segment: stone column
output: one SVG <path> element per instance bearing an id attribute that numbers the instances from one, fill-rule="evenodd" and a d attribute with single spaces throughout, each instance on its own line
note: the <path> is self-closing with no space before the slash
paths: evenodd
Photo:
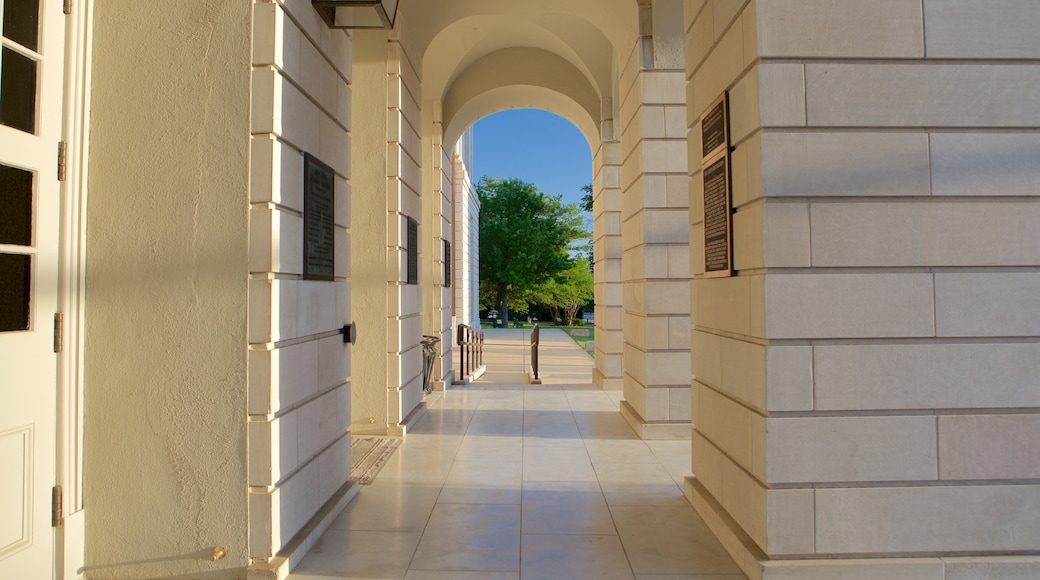
<path id="1" fill-rule="evenodd" d="M 622 295 L 623 287 L 621 279 L 622 244 L 621 233 L 621 142 L 603 140 L 593 156 L 594 174 L 593 190 L 594 200 L 593 208 L 595 303 L 595 366 L 593 372 L 593 384 L 599 388 L 618 390 L 622 388 L 622 365 L 624 338 L 622 332 Z"/>
<path id="2" fill-rule="evenodd" d="M 690 429 L 689 310 L 689 240 L 687 174 L 685 85 L 684 72 L 678 69 L 655 69 L 645 53 L 649 45 L 636 38 L 630 43 L 631 51 L 622 68 L 620 113 L 622 178 L 622 250 L 624 365 L 622 414 L 643 438 L 686 438 Z"/>
<path id="3" fill-rule="evenodd" d="M 1040 418 L 1038 301 L 1040 287 L 1040 189 L 1037 185 L 1040 66 L 1014 59 L 1036 59 L 1040 50 L 1025 38 L 1040 24 L 1040 13 L 1019 3 L 882 2 L 811 0 L 790 2 L 703 0 L 687 3 L 690 151 L 700 151 L 698 117 L 721 92 L 730 91 L 733 162 L 734 277 L 704 279 L 701 173 L 691 164 L 693 296 L 693 473 L 686 490 L 694 505 L 752 579 L 907 576 L 916 578 L 1033 577 L 1039 572 L 1040 521 L 1031 515 L 1040 507 Z M 1005 553 L 1034 554 L 1015 558 L 986 558 Z"/>
<path id="4" fill-rule="evenodd" d="M 466 131 L 453 153 L 454 180 L 453 184 L 455 212 L 454 217 L 454 234 L 455 240 L 453 250 L 455 255 L 453 285 L 455 296 L 456 322 L 479 329 L 479 226 L 478 222 L 479 210 L 479 203 L 466 161 L 465 147 L 472 145 L 472 131 Z"/>
<path id="5" fill-rule="evenodd" d="M 250 557 L 254 570 L 278 568 L 277 558 L 317 539 L 309 524 L 333 516 L 348 500 L 350 457 L 351 348 L 336 331 L 350 322 L 351 178 L 351 38 L 342 31 L 333 31 L 312 18 L 310 7 L 287 7 L 274 3 L 254 5 L 250 177 L 249 462 Z M 332 167 L 335 211 L 333 280 L 303 280 L 305 153 Z"/>
<path id="6" fill-rule="evenodd" d="M 452 285 L 455 281 L 446 278 L 445 265 L 451 265 L 453 261 L 451 254 L 453 250 L 444 243 L 451 244 L 453 237 L 452 184 L 453 160 L 451 152 L 445 149 L 443 143 L 443 125 L 440 117 L 441 105 L 438 101 L 424 103 L 424 125 L 426 133 L 424 140 L 427 144 L 423 149 L 423 164 L 430 169 L 424 173 L 424 188 L 431 190 L 423 196 L 423 218 L 426 228 L 427 257 L 423 264 L 423 334 L 440 337 L 441 341 L 436 346 L 438 355 L 431 376 L 431 389 L 444 390 L 446 384 L 453 382 L 452 355 L 453 334 L 452 329 Z"/>
<path id="7" fill-rule="evenodd" d="M 389 286 L 386 319 L 389 336 L 386 346 L 388 425 L 389 433 L 404 434 L 411 414 L 422 402 L 422 348 L 419 342 L 422 334 L 422 264 L 432 255 L 427 234 L 429 224 L 424 224 L 421 191 L 422 184 L 421 119 L 419 66 L 404 40 L 407 28 L 406 15 L 402 14 L 396 27 L 390 34 L 387 65 L 388 101 L 387 221 L 388 225 L 386 282 Z M 408 218 L 418 221 L 417 245 L 418 259 L 418 283 L 409 283 L 407 274 L 409 245 Z"/>

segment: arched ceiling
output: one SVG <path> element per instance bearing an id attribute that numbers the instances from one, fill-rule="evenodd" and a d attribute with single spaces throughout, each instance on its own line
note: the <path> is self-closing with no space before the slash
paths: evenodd
<path id="1" fill-rule="evenodd" d="M 637 0 L 403 0 L 400 8 L 412 47 L 422 54 L 423 102 L 442 101 L 445 127 L 459 128 L 457 117 L 469 119 L 455 134 L 444 132 L 447 144 L 473 122 L 495 111 L 519 107 L 545 108 L 569 119 L 594 143 L 598 134 L 603 100 L 613 96 L 616 63 L 627 33 L 634 28 L 638 15 Z"/>

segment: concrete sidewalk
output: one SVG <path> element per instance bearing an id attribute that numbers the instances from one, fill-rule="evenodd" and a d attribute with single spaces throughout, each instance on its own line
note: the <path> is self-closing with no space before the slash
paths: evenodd
<path id="1" fill-rule="evenodd" d="M 484 362 L 488 372 L 475 382 L 481 383 L 510 384 L 528 384 L 532 371 L 531 348 L 531 329 L 485 329 Z M 560 329 L 541 327 L 539 335 L 539 375 L 543 385 L 591 384 L 594 360 L 571 339 L 569 335 Z"/>

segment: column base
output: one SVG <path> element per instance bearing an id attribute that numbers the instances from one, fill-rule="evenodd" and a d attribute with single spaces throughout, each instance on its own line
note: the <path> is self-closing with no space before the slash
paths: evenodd
<path id="1" fill-rule="evenodd" d="M 428 403 L 425 399 L 417 405 L 402 422 L 396 425 L 388 425 L 387 431 L 387 435 L 397 437 L 404 437 L 410 428 L 428 411 Z M 436 391 L 430 395 L 436 395 L 438 392 Z M 443 390 L 439 391 L 443 394 Z"/>
<path id="2" fill-rule="evenodd" d="M 924 557 L 916 558 L 879 556 L 875 558 L 835 558 L 776 560 L 769 559 L 702 486 L 695 477 L 686 477 L 685 494 L 688 500 L 726 550 L 750 580 L 871 580 L 881 578 L 898 578 L 902 580 L 964 580 L 978 578 L 999 578 L 1003 580 L 1029 580 L 1040 578 L 1040 554 L 1020 556 L 990 556 Z"/>
<path id="3" fill-rule="evenodd" d="M 248 567 L 247 576 L 249 580 L 284 580 L 325 532 L 347 505 L 357 496 L 360 487 L 355 481 L 348 481 L 333 495 L 290 542 L 273 558 L 258 561 L 254 559 Z"/>
<path id="4" fill-rule="evenodd" d="M 622 400 L 620 404 L 620 413 L 640 438 L 646 440 L 678 440 L 689 439 L 691 431 L 693 426 L 691 422 L 647 422 L 627 401 Z"/>
<path id="5" fill-rule="evenodd" d="M 608 377 L 599 370 L 594 368 L 592 374 L 592 384 L 596 387 L 602 390 L 623 390 L 623 379 L 620 377 Z"/>

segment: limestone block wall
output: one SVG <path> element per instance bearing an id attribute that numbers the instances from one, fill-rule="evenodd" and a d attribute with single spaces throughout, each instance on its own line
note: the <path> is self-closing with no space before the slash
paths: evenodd
<path id="1" fill-rule="evenodd" d="M 431 257 L 433 250 L 429 248 L 429 224 L 423 224 L 423 207 L 421 194 L 422 153 L 419 63 L 410 49 L 406 18 L 404 14 L 389 39 L 387 63 L 387 165 L 387 279 L 388 291 L 386 323 L 389 334 L 387 344 L 387 423 L 392 429 L 403 422 L 422 401 L 422 351 L 420 340 L 423 332 L 422 305 L 423 263 Z M 419 284 L 407 284 L 407 218 L 418 221 Z"/>
<path id="2" fill-rule="evenodd" d="M 690 301 L 687 144 L 686 137 L 685 79 L 683 70 L 642 68 L 641 60 L 644 47 L 634 36 L 620 72 L 621 182 L 622 257 L 624 350 L 623 413 L 644 437 L 684 436 L 690 421 L 689 331 Z"/>
<path id="3" fill-rule="evenodd" d="M 1040 20 L 1031 2 L 906 2 L 686 0 L 690 151 L 699 151 L 698 117 L 723 90 L 730 90 L 732 132 L 735 278 L 704 279 L 700 175 L 691 159 L 692 336 L 694 481 L 688 487 L 690 499 L 752 578 L 814 573 L 835 576 L 868 566 L 891 567 L 932 579 L 1005 573 L 1036 575 L 1040 524 L 1028 514 L 1040 506 L 1040 456 L 1027 452 L 1040 432 L 1036 300 L 1040 292 L 1040 189 L 1035 178 L 1039 150 L 1036 45 L 1025 40 Z M 998 561 L 985 555 L 1022 553 L 1021 557 Z"/>
<path id="4" fill-rule="evenodd" d="M 73 562 L 80 548 L 90 578 L 243 577 L 248 558 L 246 433 L 249 216 L 250 52 L 251 3 L 218 1 L 151 4 L 101 0 L 74 9 L 93 11 L 89 166 L 80 168 L 88 174 L 89 203 L 86 208 L 83 439 L 84 544 L 64 546 Z M 228 547 L 228 557 L 218 562 L 201 556 L 218 544 Z M 16 514 L 2 513 L 5 530 Z M 35 533 L 63 535 L 44 527 Z"/>
<path id="5" fill-rule="evenodd" d="M 432 123 L 432 131 L 428 134 L 430 157 L 423 162 L 428 164 L 431 190 L 424 197 L 424 223 L 428 224 L 426 241 L 430 248 L 423 265 L 424 273 L 423 334 L 438 337 L 442 340 L 436 346 L 437 355 L 430 380 L 432 389 L 442 390 L 453 381 L 451 344 L 454 334 L 452 330 L 452 281 L 445 278 L 445 264 L 453 264 L 452 250 L 445 246 L 445 242 L 451 243 L 453 238 L 453 184 L 452 180 L 453 164 L 452 151 L 446 150 L 442 142 L 443 127 L 439 119 Z"/>
<path id="6" fill-rule="evenodd" d="M 453 195 L 455 208 L 453 253 L 455 253 L 453 289 L 455 297 L 455 321 L 479 329 L 479 234 L 478 219 L 480 207 L 476 192 L 463 157 L 457 149 L 453 155 L 454 165 L 454 186 Z"/>
<path id="7" fill-rule="evenodd" d="M 593 370 L 593 384 L 602 389 L 622 389 L 624 340 L 622 328 L 623 309 L 622 304 L 623 285 L 621 273 L 622 251 L 621 218 L 621 144 L 617 141 L 602 141 L 593 156 L 593 214 L 595 305 L 595 366 Z"/>
<path id="8" fill-rule="evenodd" d="M 261 561 L 273 557 L 346 482 L 350 467 L 350 398 L 351 350 L 337 331 L 351 320 L 350 295 L 350 218 L 351 40 L 345 32 L 329 30 L 309 3 L 256 3 L 253 12 L 252 91 L 249 221 L 249 398 L 248 402 L 250 558 Z M 335 175 L 335 281 L 303 280 L 303 196 L 305 151 L 333 168 Z"/>

